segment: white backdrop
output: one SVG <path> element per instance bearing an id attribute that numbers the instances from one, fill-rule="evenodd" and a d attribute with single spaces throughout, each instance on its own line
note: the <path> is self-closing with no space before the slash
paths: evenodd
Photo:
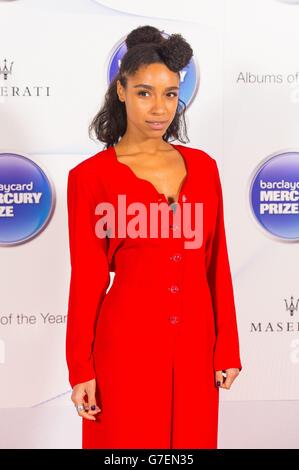
<path id="1" fill-rule="evenodd" d="M 220 390 L 221 403 L 219 447 L 299 447 L 299 323 L 298 310 L 291 316 L 287 308 L 293 295 L 295 305 L 299 296 L 298 243 L 273 237 L 256 221 L 249 200 L 250 184 L 256 168 L 270 156 L 290 150 L 299 153 L 299 74 L 297 45 L 299 38 L 299 1 L 265 0 L 200 0 L 183 4 L 175 0 L 140 2 L 129 0 L 0 0 L 0 154 L 17 154 L 28 158 L 42 169 L 53 185 L 53 214 L 44 229 L 24 243 L 0 246 L 0 417 L 0 448 L 40 448 L 81 447 L 81 421 L 73 407 L 65 360 L 65 333 L 70 269 L 67 232 L 66 185 L 68 170 L 78 162 L 100 151 L 104 147 L 88 138 L 87 126 L 99 108 L 108 85 L 108 67 L 116 48 L 131 30 L 140 25 L 151 24 L 170 34 L 180 32 L 192 46 L 196 65 L 194 97 L 188 106 L 187 123 L 190 146 L 203 149 L 217 160 L 221 173 L 224 196 L 226 228 L 236 302 L 243 370 L 229 391 Z M 4 78 L 4 59 L 8 68 L 13 61 L 11 72 Z M 6 175 L 0 164 L 0 186 Z"/>

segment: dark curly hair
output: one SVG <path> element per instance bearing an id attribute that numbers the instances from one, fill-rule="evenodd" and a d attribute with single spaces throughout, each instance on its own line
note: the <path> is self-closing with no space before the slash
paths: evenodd
<path id="1" fill-rule="evenodd" d="M 126 38 L 127 51 L 122 60 L 119 71 L 110 84 L 105 96 L 103 105 L 88 127 L 89 135 L 92 139 L 93 130 L 98 140 L 105 143 L 105 148 L 112 146 L 124 135 L 127 125 L 127 120 L 125 104 L 118 99 L 117 90 L 117 79 L 126 89 L 127 81 L 127 77 L 134 74 L 142 65 L 148 65 L 154 63 L 163 63 L 171 70 L 178 73 L 188 64 L 193 54 L 193 50 L 190 46 L 180 34 L 172 34 L 166 39 L 158 29 L 149 25 L 141 26 L 131 31 Z M 186 105 L 183 100 L 179 99 L 182 104 L 182 109 L 178 106 L 173 120 L 163 136 L 163 140 L 168 141 L 171 137 L 183 143 L 186 143 L 183 139 L 185 135 L 189 141 L 186 131 L 185 115 Z"/>

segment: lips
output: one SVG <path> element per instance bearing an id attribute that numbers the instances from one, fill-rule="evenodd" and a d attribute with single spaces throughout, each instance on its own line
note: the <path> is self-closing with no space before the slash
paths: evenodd
<path id="1" fill-rule="evenodd" d="M 167 123 L 167 121 L 146 121 L 150 128 L 156 130 L 163 129 Z"/>

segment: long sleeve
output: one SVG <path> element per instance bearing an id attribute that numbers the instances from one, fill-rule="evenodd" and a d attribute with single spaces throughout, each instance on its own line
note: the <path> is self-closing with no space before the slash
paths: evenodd
<path id="1" fill-rule="evenodd" d="M 110 282 L 109 266 L 105 249 L 105 239 L 98 238 L 95 233 L 95 204 L 88 186 L 88 179 L 79 168 L 72 168 L 68 174 L 67 197 L 69 240 L 71 271 L 69 290 L 68 311 L 66 333 L 66 359 L 69 372 L 69 381 L 73 389 L 75 384 L 84 382 L 95 378 L 92 350 L 96 323 L 99 308 Z"/>
<path id="2" fill-rule="evenodd" d="M 227 248 L 224 218 L 223 195 L 217 162 L 213 159 L 215 181 L 218 198 L 218 207 L 216 223 L 211 248 L 210 258 L 207 275 L 212 297 L 216 331 L 216 339 L 214 353 L 214 370 L 224 370 L 228 368 L 237 368 L 242 369 L 240 356 L 238 330 L 235 306 L 233 287 Z"/>

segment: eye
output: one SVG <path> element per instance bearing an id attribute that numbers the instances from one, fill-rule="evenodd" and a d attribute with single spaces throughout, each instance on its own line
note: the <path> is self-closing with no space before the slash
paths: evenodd
<path id="1" fill-rule="evenodd" d="M 145 93 L 150 93 L 147 91 L 139 91 L 138 94 L 138 96 L 144 96 Z M 177 93 L 173 92 L 170 92 L 166 95 L 168 96 L 172 94 L 172 96 L 173 94 L 175 98 L 176 97 L 178 96 Z"/>

